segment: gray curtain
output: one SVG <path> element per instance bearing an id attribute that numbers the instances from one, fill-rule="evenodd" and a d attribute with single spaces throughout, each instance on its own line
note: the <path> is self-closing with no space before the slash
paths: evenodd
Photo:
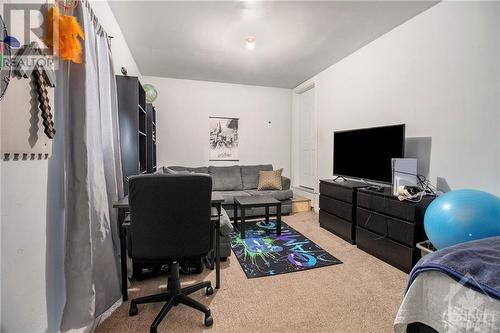
<path id="1" fill-rule="evenodd" d="M 60 92 L 66 96 L 64 100 L 67 111 L 64 116 L 65 156 L 65 175 L 66 181 L 65 200 L 66 204 L 65 259 L 65 277 L 66 299 L 60 331 L 92 331 L 100 315 L 120 299 L 119 260 L 118 232 L 116 228 L 116 214 L 111 204 L 123 195 L 119 142 L 118 121 L 115 80 L 107 37 L 86 1 L 81 1 L 74 12 L 85 33 L 83 64 L 63 64 L 61 71 L 61 79 L 58 83 Z"/>

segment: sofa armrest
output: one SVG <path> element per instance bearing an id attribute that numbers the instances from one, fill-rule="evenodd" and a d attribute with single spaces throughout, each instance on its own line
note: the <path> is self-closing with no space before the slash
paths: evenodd
<path id="1" fill-rule="evenodd" d="M 220 233 L 222 236 L 229 237 L 232 231 L 233 231 L 233 227 L 231 223 L 228 215 L 224 208 L 222 208 L 220 219 Z"/>
<path id="2" fill-rule="evenodd" d="M 291 185 L 291 181 L 290 178 L 283 176 L 282 177 L 282 189 L 285 190 L 289 190 Z"/>

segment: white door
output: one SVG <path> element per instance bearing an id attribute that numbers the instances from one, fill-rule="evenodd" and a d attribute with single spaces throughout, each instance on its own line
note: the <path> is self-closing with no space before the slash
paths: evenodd
<path id="1" fill-rule="evenodd" d="M 316 143 L 317 145 L 315 134 L 315 90 L 314 87 L 303 92 L 299 96 L 298 121 L 299 142 L 298 143 L 299 152 L 298 150 L 298 174 L 299 178 L 298 185 L 313 190 L 316 188 Z"/>

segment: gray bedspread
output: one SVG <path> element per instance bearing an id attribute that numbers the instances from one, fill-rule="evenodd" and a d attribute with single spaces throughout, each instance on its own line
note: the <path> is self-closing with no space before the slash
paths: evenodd
<path id="1" fill-rule="evenodd" d="M 464 243 L 442 249 L 427 255 L 422 258 L 413 269 L 408 282 L 407 291 L 420 273 L 432 271 L 439 271 L 444 273 L 468 287 L 496 299 L 500 299 L 500 237 L 492 237 L 488 238 Z"/>

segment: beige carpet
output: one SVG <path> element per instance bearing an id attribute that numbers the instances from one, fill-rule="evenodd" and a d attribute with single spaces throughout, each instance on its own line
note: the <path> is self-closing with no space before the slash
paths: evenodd
<path id="1" fill-rule="evenodd" d="M 191 296 L 210 307 L 215 323 L 210 329 L 203 326 L 203 314 L 193 309 L 180 305 L 171 310 L 159 327 L 158 332 L 348 332 L 392 332 L 392 325 L 404 291 L 407 275 L 393 267 L 369 255 L 319 227 L 317 214 L 309 212 L 284 217 L 284 221 L 324 248 L 333 255 L 341 260 L 343 264 L 280 275 L 253 279 L 247 279 L 234 254 L 222 266 L 221 274 L 222 278 L 221 288 L 208 298 L 201 290 Z M 139 306 L 139 314 L 134 317 L 128 317 L 129 301 L 119 307 L 112 315 L 98 326 L 97 332 L 149 332 L 150 325 L 162 306 L 160 303 Z M 161 292 L 166 286 L 166 277 L 159 277 L 140 282 L 134 282 L 129 291 L 130 298 Z M 215 272 L 205 270 L 202 274 L 183 278 L 186 284 L 210 278 L 215 288 Z"/>

